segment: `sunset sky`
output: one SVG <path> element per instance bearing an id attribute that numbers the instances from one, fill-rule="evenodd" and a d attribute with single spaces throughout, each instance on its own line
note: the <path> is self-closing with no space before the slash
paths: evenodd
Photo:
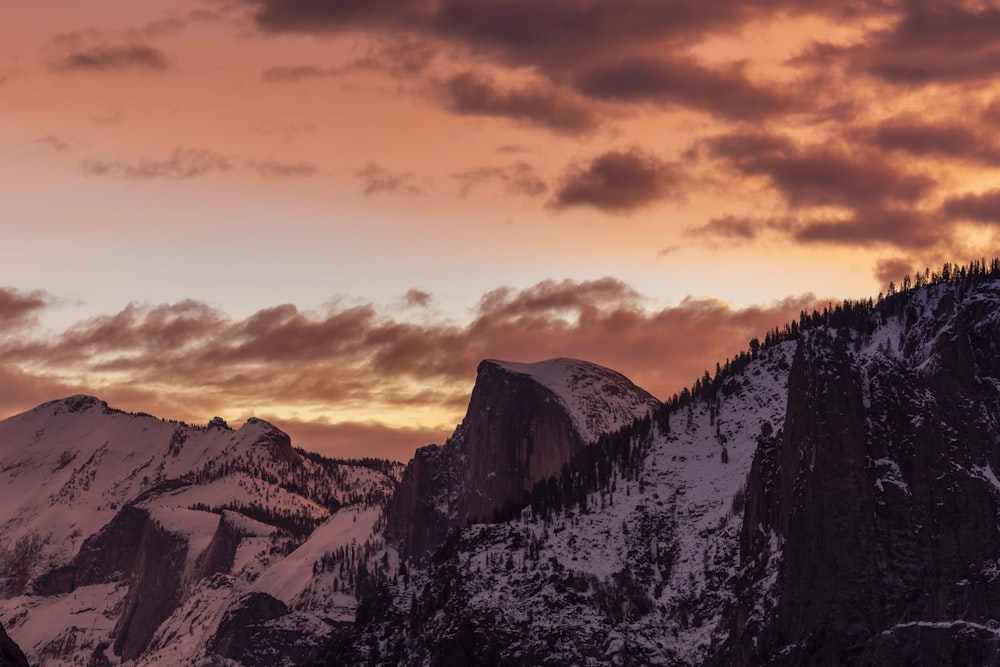
<path id="1" fill-rule="evenodd" d="M 5 237 L 0 294 L 0 417 L 70 393 L 93 393 L 121 408 L 203 423 L 217 414 L 238 425 L 251 414 L 274 421 L 301 445 L 333 455 L 408 457 L 416 446 L 445 439 L 464 412 L 478 360 L 488 356 L 523 361 L 571 355 L 614 367 L 662 399 L 817 301 L 871 296 L 916 268 L 997 255 L 1000 224 L 1000 95 L 1000 3 L 824 0 L 363 0 L 42 0 L 8 5 L 0 21 L 0 219 Z"/>

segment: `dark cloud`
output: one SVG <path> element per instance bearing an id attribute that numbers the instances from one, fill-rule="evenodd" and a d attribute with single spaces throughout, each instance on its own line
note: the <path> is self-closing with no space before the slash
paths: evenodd
<path id="1" fill-rule="evenodd" d="M 362 56 L 335 66 L 320 66 L 309 64 L 290 66 L 276 66 L 265 69 L 261 74 L 261 80 L 274 83 L 286 83 L 319 78 L 337 78 L 356 71 L 365 70 L 383 72 L 398 78 L 410 78 L 424 72 L 430 65 L 438 53 L 438 48 L 423 40 L 400 36 L 396 39 L 373 38 L 366 53 Z"/>
<path id="2" fill-rule="evenodd" d="M 438 96 L 449 110 L 461 114 L 470 114 L 509 118 L 516 121 L 538 125 L 561 133 L 578 134 L 592 130 L 598 125 L 598 119 L 591 107 L 571 91 L 562 89 L 550 84 L 527 84 L 516 86 L 501 86 L 490 76 L 470 71 L 466 71 L 449 78 L 438 85 Z"/>
<path id="3" fill-rule="evenodd" d="M 630 102 L 652 102 L 663 105 L 688 107 L 730 120 L 757 120 L 808 108 L 804 101 L 797 96 L 798 88 L 780 88 L 757 85 L 746 74 L 743 62 L 719 67 L 709 67 L 689 57 L 662 58 L 630 57 L 613 63 L 601 64 L 587 71 L 577 79 L 576 85 L 581 92 L 591 97 Z"/>
<path id="4" fill-rule="evenodd" d="M 598 156 L 585 166 L 571 167 L 559 186 L 552 203 L 554 207 L 588 206 L 612 213 L 629 213 L 664 199 L 680 197 L 679 188 L 682 180 L 679 168 L 639 149 L 633 149 L 626 151 L 611 151 Z"/>
<path id="5" fill-rule="evenodd" d="M 131 161 L 90 158 L 83 161 L 80 166 L 85 173 L 98 176 L 116 176 L 132 180 L 169 179 L 178 180 L 188 179 L 211 173 L 223 173 L 233 170 L 236 165 L 234 158 L 216 153 L 212 151 L 199 149 L 177 149 L 169 157 L 161 159 L 143 158 Z"/>
<path id="6" fill-rule="evenodd" d="M 722 3 L 707 3 L 694 0 L 595 0 L 588 2 L 573 0 L 551 0 L 544 2 L 529 0 L 441 0 L 427 22 L 428 29 L 480 49 L 490 49 L 511 61 L 564 67 L 589 58 L 614 57 L 639 45 L 669 41 L 677 43 L 695 43 L 710 32 L 728 32 L 757 19 L 778 13 L 831 13 L 842 16 L 856 7 L 864 8 L 873 4 L 868 2 L 835 3 L 822 0 L 746 0 Z"/>
<path id="7" fill-rule="evenodd" d="M 930 175 L 906 169 L 883 153 L 857 146 L 847 146 L 834 142 L 800 145 L 783 136 L 757 132 L 728 134 L 709 140 L 707 144 L 712 155 L 727 160 L 737 171 L 746 176 L 765 176 L 792 207 L 839 206 L 854 209 L 870 209 L 890 203 L 915 203 L 932 191 L 937 182 Z"/>
<path id="8" fill-rule="evenodd" d="M 97 46 L 81 50 L 73 50 L 53 60 L 51 67 L 56 70 L 65 71 L 111 71 L 129 69 L 156 71 L 166 70 L 169 65 L 169 58 L 159 50 L 146 44 L 134 43 L 114 46 Z"/>
<path id="9" fill-rule="evenodd" d="M 291 31 L 308 32 L 336 31 L 358 26 L 401 26 L 426 14 L 430 4 L 425 0 L 339 0 L 332 2 L 325 0 L 249 0 L 258 7 L 255 17 L 257 25 L 266 31 L 275 32 Z"/>
<path id="10" fill-rule="evenodd" d="M 368 52 L 353 63 L 354 67 L 385 72 L 397 78 L 406 78 L 421 74 L 428 69 L 438 54 L 439 47 L 423 39 L 409 37 L 398 33 L 390 37 L 375 40 Z"/>
<path id="11" fill-rule="evenodd" d="M 941 243 L 945 238 L 948 230 L 942 227 L 935 216 L 910 208 L 873 207 L 856 211 L 848 218 L 840 220 L 825 220 L 806 222 L 793 230 L 793 238 L 802 243 L 824 243 L 866 248 L 875 243 L 891 245 L 898 248 L 926 250 Z"/>
<path id="12" fill-rule="evenodd" d="M 40 291 L 24 292 L 10 287 L 0 287 L 0 333 L 14 329 L 19 329 L 34 323 L 38 314 L 50 304 L 51 298 L 47 293 Z"/>
<path id="13" fill-rule="evenodd" d="M 873 274 L 880 284 L 887 285 L 892 281 L 898 286 L 902 279 L 908 275 L 912 276 L 915 274 L 913 262 L 907 259 L 899 257 L 892 257 L 878 260 L 874 269 Z"/>
<path id="14" fill-rule="evenodd" d="M 535 172 L 534 168 L 523 162 L 518 162 L 513 165 L 497 167 L 485 167 L 469 170 L 451 175 L 460 185 L 459 195 L 464 197 L 477 188 L 492 182 L 498 182 L 503 184 L 507 193 L 513 195 L 536 197 L 544 195 L 548 190 L 548 185 Z"/>
<path id="15" fill-rule="evenodd" d="M 362 182 L 364 195 L 369 196 L 380 194 L 400 194 L 412 196 L 425 194 L 423 189 L 414 183 L 416 176 L 411 172 L 399 172 L 389 170 L 375 163 L 371 162 L 355 172 L 355 177 Z"/>
<path id="16" fill-rule="evenodd" d="M 186 180 L 214 173 L 227 173 L 241 168 L 252 171 L 265 180 L 279 180 L 313 177 L 319 173 L 319 167 L 313 163 L 301 162 L 287 162 L 271 159 L 240 159 L 236 156 L 219 154 L 213 151 L 201 149 L 177 149 L 168 157 L 160 159 L 144 157 L 129 160 L 117 159 L 88 158 L 81 162 L 80 167 L 87 174 L 98 176 L 114 176 L 131 180 L 151 180 L 155 179 Z"/>
<path id="17" fill-rule="evenodd" d="M 727 215 L 711 219 L 704 225 L 687 230 L 686 234 L 690 236 L 716 238 L 732 240 L 755 240 L 762 232 L 773 230 L 788 232 L 794 227 L 794 221 L 789 218 L 756 218 Z"/>
<path id="18" fill-rule="evenodd" d="M 482 297 L 479 304 L 479 313 L 484 316 L 507 315 L 524 315 L 538 313 L 555 313 L 569 311 L 579 313 L 591 308 L 622 304 L 636 305 L 641 298 L 637 292 L 622 281 L 608 277 L 596 280 L 579 282 L 567 279 L 562 281 L 547 280 L 522 290 L 505 287 L 490 291 Z"/>
<path id="19" fill-rule="evenodd" d="M 318 165 L 303 162 L 289 163 L 272 160 L 249 160 L 246 165 L 255 171 L 263 178 L 269 180 L 282 180 L 294 178 L 307 178 L 315 176 L 319 173 Z"/>
<path id="20" fill-rule="evenodd" d="M 532 152 L 527 147 L 517 144 L 506 144 L 498 147 L 496 150 L 497 153 L 516 154 L 522 154 Z"/>
<path id="21" fill-rule="evenodd" d="M 903 151 L 917 156 L 940 157 L 977 162 L 989 165 L 1000 165 L 1000 147 L 991 134 L 983 131 L 975 125 L 956 121 L 925 121 L 911 117 L 897 117 L 883 122 L 871 128 L 866 128 L 855 133 L 857 139 L 867 145 L 883 149 Z"/>
<path id="22" fill-rule="evenodd" d="M 588 281 L 545 281 L 522 290 L 503 288 L 484 294 L 471 321 L 459 325 L 442 321 L 417 324 L 394 319 L 369 306 L 333 307 L 325 312 L 304 312 L 289 304 L 268 308 L 242 319 L 194 301 L 148 306 L 132 304 L 117 313 L 85 320 L 50 338 L 10 337 L 0 340 L 0 378 L 15 372 L 12 364 L 39 369 L 36 385 L 63 394 L 79 391 L 97 393 L 126 407 L 189 420 L 231 405 L 318 405 L 347 410 L 446 408 L 458 415 L 467 401 L 478 360 L 489 357 L 527 361 L 559 356 L 583 357 L 619 370 L 662 397 L 684 386 L 717 361 L 744 348 L 747 340 L 813 306 L 815 300 L 807 295 L 765 307 L 737 309 L 711 299 L 687 299 L 676 307 L 646 309 L 647 300 L 626 284 L 611 278 Z M 87 377 L 87 384 L 61 379 Z"/>
<path id="23" fill-rule="evenodd" d="M 792 60 L 792 64 L 829 66 L 842 63 L 854 74 L 866 74 L 893 85 L 913 87 L 934 83 L 960 83 L 994 78 L 1000 71 L 1000 47 L 995 36 L 1000 32 L 1000 9 L 990 3 L 956 2 L 945 0 L 904 0 L 889 7 L 897 18 L 887 28 L 871 31 L 856 43 L 848 45 L 816 43 Z"/>
<path id="24" fill-rule="evenodd" d="M 277 66 L 266 69 L 261 74 L 261 79 L 265 81 L 283 83 L 299 81 L 305 79 L 338 77 L 350 71 L 351 67 L 319 67 L 308 65 L 298 66 Z"/>
<path id="25" fill-rule="evenodd" d="M 961 219 L 978 223 L 993 224 L 1000 224 L 1000 189 L 994 189 L 982 193 L 957 195 L 946 200 L 942 205 L 941 209 L 942 213 L 951 218 Z"/>
<path id="26" fill-rule="evenodd" d="M 408 306 L 425 308 L 429 306 L 432 300 L 432 295 L 426 291 L 414 288 L 407 291 L 403 298 L 404 303 Z"/>
<path id="27" fill-rule="evenodd" d="M 548 0 L 544 2 L 529 0 L 349 0 L 247 0 L 255 9 L 256 24 L 264 31 L 336 32 L 359 28 L 377 28 L 398 35 L 417 35 L 441 40 L 492 55 L 510 64 L 535 66 L 549 73 L 576 69 L 580 63 L 620 57 L 641 46 L 669 42 L 691 44 L 713 31 L 729 31 L 777 12 L 831 14 L 838 18 L 859 12 L 880 11 L 879 3 L 864 1 L 846 3 L 829 0 L 747 0 L 723 3 L 708 3 L 691 0 Z"/>

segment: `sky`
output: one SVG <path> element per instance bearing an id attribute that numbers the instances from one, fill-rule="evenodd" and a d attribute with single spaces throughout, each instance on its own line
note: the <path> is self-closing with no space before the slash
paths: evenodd
<path id="1" fill-rule="evenodd" d="M 871 297 L 914 270 L 998 254 L 1000 138 L 1000 3 L 860 0 L 315 0 L 41 0 L 5 7 L 0 25 L 0 228 L 4 235 L 0 281 L 0 418 L 72 393 L 96 394 L 118 408 L 203 424 L 216 414 L 237 425 L 251 415 L 272 420 L 302 446 L 336 456 L 409 457 L 416 446 L 443 441 L 462 417 L 480 360 L 578 357 L 616 369 L 664 399 L 774 327 L 828 301 Z"/>

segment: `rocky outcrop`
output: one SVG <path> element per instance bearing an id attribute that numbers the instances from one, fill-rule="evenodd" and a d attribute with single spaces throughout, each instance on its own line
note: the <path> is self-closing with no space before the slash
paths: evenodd
<path id="1" fill-rule="evenodd" d="M 816 331 L 801 342 L 791 370 L 786 418 L 780 434 L 762 436 L 750 478 L 741 547 L 741 577 L 729 641 L 719 664 L 832 665 L 855 664 L 995 664 L 1000 656 L 1000 628 L 995 620 L 1000 596 L 997 557 L 1000 552 L 1000 486 L 996 474 L 1000 464 L 996 435 L 1000 417 L 1000 329 L 984 315 L 981 301 L 962 302 L 946 293 L 935 308 L 907 317 L 898 355 L 891 352 L 892 341 L 872 358 L 857 354 L 847 332 Z"/>
<path id="2" fill-rule="evenodd" d="M 302 456 L 292 447 L 290 437 L 285 433 L 270 423 L 252 416 L 247 421 L 243 429 L 251 429 L 260 430 L 260 435 L 252 442 L 251 447 L 264 449 L 273 461 L 292 466 L 302 463 Z"/>
<path id="3" fill-rule="evenodd" d="M 267 667 L 278 664 L 305 665 L 346 664 L 343 653 L 326 654 L 333 641 L 331 635 L 336 632 L 346 633 L 345 624 L 325 623 L 318 629 L 305 615 L 291 611 L 282 601 L 263 593 L 251 593 L 241 598 L 226 612 L 208 646 L 210 653 L 247 667 Z"/>
<path id="4" fill-rule="evenodd" d="M 245 535 L 234 521 L 230 512 L 223 512 L 217 528 L 204 552 L 198 555 L 192 580 L 196 581 L 221 573 L 227 574 L 231 571 L 235 558 L 237 550 Z"/>
<path id="5" fill-rule="evenodd" d="M 253 593 L 244 597 L 225 614 L 211 643 L 210 648 L 213 653 L 245 665 L 267 664 L 269 658 L 260 654 L 258 645 L 261 639 L 269 636 L 266 623 L 289 614 L 289 609 L 284 603 L 269 595 L 262 593 Z"/>
<path id="6" fill-rule="evenodd" d="M 445 445 L 420 448 L 404 473 L 403 479 L 388 509 L 387 535 L 399 544 L 403 557 L 423 559 L 442 543 L 451 527 L 491 518 L 495 510 L 509 503 L 520 501 L 536 482 L 560 473 L 563 466 L 590 441 L 646 415 L 660 404 L 655 398 L 614 371 L 581 360 L 560 359 L 534 364 L 516 364 L 491 360 L 481 361 L 465 419 Z"/>
<path id="7" fill-rule="evenodd" d="M 0 667 L 28 667 L 29 664 L 25 656 L 19 647 L 6 633 L 2 625 L 0 625 Z"/>

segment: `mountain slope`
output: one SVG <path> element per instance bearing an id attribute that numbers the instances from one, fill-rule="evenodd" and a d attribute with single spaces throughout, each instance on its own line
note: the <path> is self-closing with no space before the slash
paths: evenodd
<path id="1" fill-rule="evenodd" d="M 150 657 L 171 643 L 171 661 L 186 662 L 205 652 L 199 643 L 178 644 L 174 639 L 190 632 L 190 625 L 173 617 L 198 610 L 204 631 L 215 632 L 223 615 L 246 594 L 259 593 L 281 601 L 293 612 L 308 608 L 316 614 L 314 628 L 328 628 L 322 620 L 350 621 L 356 604 L 351 591 L 310 594 L 320 576 L 309 567 L 298 577 L 282 576 L 282 562 L 297 546 L 320 554 L 352 544 L 359 530 L 371 532 L 380 507 L 395 488 L 394 472 L 324 460 L 292 449 L 288 436 L 267 422 L 252 419 L 235 431 L 218 418 L 201 427 L 116 411 L 94 397 L 76 396 L 45 404 L 0 423 L 0 483 L 8 500 L 0 510 L 0 524 L 8 546 L 0 550 L 0 618 L 34 663 L 49 665 L 70 664 L 99 656 L 163 663 Z M 335 529 L 346 520 L 361 527 L 353 532 Z M 322 547 L 310 546 L 314 536 L 321 536 Z"/>
<path id="2" fill-rule="evenodd" d="M 734 618 L 733 637 L 725 664 L 799 664 L 806 659 L 815 664 L 991 664 L 1000 660 L 1000 628 L 996 623 L 1000 593 L 1000 484 L 997 480 L 1000 460 L 1000 282 L 948 283 L 898 295 L 882 306 L 886 323 L 875 332 L 821 329 L 801 337 L 790 377 L 791 394 L 783 431 L 762 446 L 752 478 L 740 558 L 746 574 L 739 583 L 743 600 Z M 772 591 L 766 609 L 756 609 L 748 600 L 769 586 Z"/>
<path id="3" fill-rule="evenodd" d="M 879 304 L 848 303 L 800 318 L 719 374 L 670 401 L 662 411 L 576 454 L 563 474 L 533 487 L 525 510 L 456 532 L 425 565 L 413 564 L 397 582 L 387 582 L 379 594 L 383 612 L 360 627 L 356 660 L 379 664 L 652 664 L 693 665 L 994 664 L 1000 661 L 1000 474 L 1000 267 L 991 275 L 972 272 L 890 296 Z"/>
<path id="4" fill-rule="evenodd" d="M 678 410 L 634 422 L 589 448 L 588 462 L 568 478 L 599 467 L 606 481 L 558 492 L 554 503 L 543 484 L 532 493 L 531 508 L 508 522 L 473 526 L 443 547 L 425 567 L 410 567 L 409 581 L 399 580 L 388 593 L 394 602 L 382 619 L 368 625 L 362 645 L 375 647 L 378 664 L 533 664 L 602 665 L 641 659 L 651 664 L 699 664 L 723 628 L 721 610 L 734 598 L 730 587 L 738 568 L 740 517 L 733 500 L 741 496 L 763 423 L 780 423 L 787 395 L 785 383 L 794 345 L 789 343 L 765 351 L 714 400 L 693 402 Z"/>
<path id="5" fill-rule="evenodd" d="M 400 477 L 398 467 L 340 464 L 295 450 L 277 428 L 254 419 L 236 432 L 217 420 L 202 428 L 117 412 L 92 397 L 71 397 L 0 423 L 0 482 L 20 499 L 0 509 L 7 545 L 0 554 L 0 622 L 38 664 L 655 665 L 966 665 L 1000 663 L 1000 289 L 1000 261 L 988 271 L 979 264 L 873 303 L 847 302 L 802 316 L 662 405 L 613 371 L 572 359 L 526 364 L 484 360 L 465 418 L 445 445 L 421 448 Z"/>
<path id="6" fill-rule="evenodd" d="M 658 408 L 659 401 L 615 371 L 591 363 L 570 359 L 556 359 L 530 364 L 485 360 L 479 366 L 466 417 L 445 445 L 420 448 L 406 470 L 400 488 L 389 507 L 387 533 L 397 543 L 404 558 L 422 559 L 442 543 L 449 529 L 472 520 L 489 519 L 497 509 L 511 502 L 519 502 L 536 482 L 558 473 L 571 457 L 604 433 L 613 432 Z"/>

